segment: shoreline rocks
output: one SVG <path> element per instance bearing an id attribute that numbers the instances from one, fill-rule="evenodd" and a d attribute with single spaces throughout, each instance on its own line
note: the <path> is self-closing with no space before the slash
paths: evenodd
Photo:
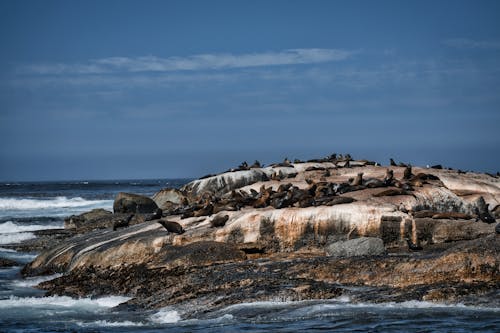
<path id="1" fill-rule="evenodd" d="M 67 226 L 74 237 L 64 239 L 42 253 L 23 269 L 24 276 L 62 272 L 64 276 L 40 285 L 51 295 L 92 296 L 120 294 L 133 296 L 127 307 L 155 308 L 170 305 L 186 309 L 187 316 L 199 310 L 201 303 L 215 307 L 242 302 L 279 299 L 296 300 L 330 298 L 349 293 L 361 300 L 394 299 L 441 300 L 450 295 L 458 299 L 479 293 L 493 292 L 500 284 L 500 240 L 491 207 L 497 208 L 500 202 L 500 179 L 479 174 L 465 174 L 452 170 L 400 166 L 382 167 L 368 161 L 332 156 L 326 159 L 292 163 L 288 161 L 268 167 L 242 165 L 235 170 L 193 181 L 179 189 L 165 189 L 150 198 L 120 192 L 115 201 L 114 212 L 95 211 L 68 218 Z M 376 293 L 353 293 L 349 286 L 376 288 Z M 407 242 L 422 251 L 410 253 Z M 460 285 L 458 292 L 449 292 L 455 284 Z"/>

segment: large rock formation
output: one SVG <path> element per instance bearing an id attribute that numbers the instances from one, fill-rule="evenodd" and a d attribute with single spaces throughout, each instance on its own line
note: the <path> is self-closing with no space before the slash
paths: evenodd
<path id="1" fill-rule="evenodd" d="M 113 205 L 113 209 L 114 213 L 132 213 L 151 214 L 155 213 L 158 208 L 157 204 L 151 199 L 151 198 L 135 194 L 121 192 L 116 197 Z"/>
<path id="2" fill-rule="evenodd" d="M 382 167 L 370 162 L 332 157 L 305 163 L 284 163 L 264 168 L 243 166 L 233 171 L 196 180 L 179 189 L 164 189 L 151 199 L 127 194 L 120 194 L 115 201 L 115 214 L 100 212 L 69 219 L 67 227 L 79 228 L 103 217 L 105 230 L 86 231 L 42 253 L 22 271 L 27 275 L 58 272 L 66 273 L 62 278 L 44 285 L 51 293 L 67 294 L 80 296 L 119 293 L 136 296 L 129 304 L 144 307 L 157 307 L 173 304 L 196 307 L 197 302 L 217 305 L 232 304 L 236 302 L 277 298 L 300 299 L 333 297 L 342 293 L 337 284 L 375 286 L 386 290 L 385 296 L 399 295 L 403 298 L 436 299 L 443 298 L 452 282 L 466 284 L 464 294 L 499 288 L 499 237 L 495 232 L 494 218 L 495 212 L 489 211 L 500 205 L 500 179 L 483 174 L 467 173 L 443 169 L 406 168 L 402 166 Z M 116 228 L 108 221 L 122 213 L 156 213 L 159 206 L 164 209 L 162 221 L 148 218 Z M 168 232 L 159 222 L 177 222 L 185 232 L 180 234 Z M 422 252 L 409 252 L 406 239 L 413 245 L 412 250 L 423 248 Z M 371 297 L 382 297 L 380 293 L 374 293 Z"/>

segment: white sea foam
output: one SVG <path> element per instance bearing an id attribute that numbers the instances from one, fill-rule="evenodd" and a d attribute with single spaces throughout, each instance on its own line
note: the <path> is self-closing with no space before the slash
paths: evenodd
<path id="1" fill-rule="evenodd" d="M 31 308 L 35 307 L 38 308 L 43 307 L 70 308 L 83 308 L 98 311 L 102 308 L 111 308 L 129 300 L 130 298 L 119 296 L 111 296 L 97 299 L 85 298 L 77 299 L 65 296 L 37 297 L 20 297 L 12 296 L 7 299 L 0 300 L 0 309 L 21 308 L 26 307 Z"/>
<path id="2" fill-rule="evenodd" d="M 170 323 L 175 323 L 181 320 L 181 318 L 178 312 L 169 308 L 165 308 L 150 316 L 150 320 L 155 323 L 163 324 Z"/>
<path id="3" fill-rule="evenodd" d="M 36 210 L 43 209 L 66 208 L 84 207 L 96 205 L 108 205 L 113 200 L 87 200 L 80 197 L 70 198 L 62 196 L 60 197 L 51 198 L 45 199 L 28 199 L 6 198 L 0 198 L 0 210 Z"/>
<path id="4" fill-rule="evenodd" d="M 37 277 L 32 277 L 20 280 L 17 280 L 13 281 L 13 285 L 17 286 L 18 287 L 33 287 L 43 282 L 49 281 L 59 277 L 63 275 L 61 274 L 55 274 L 53 275 Z"/>
<path id="5" fill-rule="evenodd" d="M 13 244 L 21 242 L 27 240 L 32 239 L 37 237 L 32 233 L 27 232 L 25 233 L 14 233 L 0 234 L 0 245 L 7 244 Z"/>
<path id="6" fill-rule="evenodd" d="M 102 320 L 97 320 L 99 321 L 89 322 L 79 322 L 75 323 L 79 326 L 84 327 L 140 327 L 145 326 L 145 324 L 140 322 L 124 321 L 117 321 L 117 322 Z"/>
<path id="7" fill-rule="evenodd" d="M 6 221 L 8 222 L 0 223 L 0 234 L 6 234 L 23 232 L 41 230 L 62 228 L 62 224 L 54 225 L 56 224 L 48 224 L 44 225 L 38 224 L 17 224 L 11 221 Z"/>
<path id="8" fill-rule="evenodd" d="M 327 312 L 331 310 L 347 309 L 352 308 L 376 308 L 381 310 L 386 309 L 424 309 L 455 308 L 453 309 L 496 311 L 500 312 L 500 308 L 495 307 L 473 306 L 460 303 L 439 303 L 433 302 L 412 300 L 403 302 L 364 303 L 362 302 L 358 303 L 352 302 L 348 296 L 344 296 L 323 302 L 313 300 L 303 301 L 267 301 L 243 303 L 232 305 L 225 308 L 222 312 L 237 312 L 242 309 L 272 309 L 288 307 L 296 307 L 294 313 L 297 311 L 309 315 L 320 312 Z"/>

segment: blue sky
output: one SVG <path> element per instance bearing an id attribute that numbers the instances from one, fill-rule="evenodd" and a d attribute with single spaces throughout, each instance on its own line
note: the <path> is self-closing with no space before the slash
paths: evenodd
<path id="1" fill-rule="evenodd" d="M 389 157 L 419 165 L 440 163 L 451 167 L 493 172 L 500 169 L 500 2 L 496 1 L 3 1 L 0 6 L 0 180 L 31 180 L 193 177 L 224 170 L 244 160 L 269 163 L 285 158 L 315 158 L 338 152 L 387 163 Z"/>

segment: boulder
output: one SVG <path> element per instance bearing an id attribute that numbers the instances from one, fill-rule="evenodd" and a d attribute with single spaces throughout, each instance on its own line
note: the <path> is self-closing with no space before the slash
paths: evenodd
<path id="1" fill-rule="evenodd" d="M 114 213 L 131 213 L 152 214 L 156 212 L 159 207 L 151 198 L 144 196 L 130 193 L 120 192 L 115 199 L 113 206 Z"/>
<path id="2" fill-rule="evenodd" d="M 176 189 L 167 188 L 161 190 L 155 194 L 154 194 L 152 198 L 159 208 L 163 210 L 168 210 L 172 208 L 172 206 L 176 206 L 181 205 L 187 198 L 181 191 Z"/>
<path id="3" fill-rule="evenodd" d="M 111 218 L 112 212 L 102 209 L 94 209 L 90 211 L 79 215 L 72 215 L 64 220 L 64 229 L 78 229 L 88 225 L 92 223 L 96 223 L 98 221 L 102 221 L 102 220 Z"/>
<path id="4" fill-rule="evenodd" d="M 440 243 L 464 240 L 470 240 L 480 238 L 495 233 L 495 226 L 492 224 L 462 220 L 437 220 L 440 222 L 436 224 L 432 234 L 432 243 Z"/>
<path id="5" fill-rule="evenodd" d="M 17 262 L 6 258 L 0 258 L 0 268 L 4 268 L 11 267 L 19 265 Z"/>
<path id="6" fill-rule="evenodd" d="M 382 239 L 374 237 L 362 237 L 354 239 L 343 241 L 336 242 L 328 245 L 324 248 L 329 256 L 338 257 L 345 257 L 368 256 L 373 256 L 382 255 L 386 253 L 386 251 Z"/>

